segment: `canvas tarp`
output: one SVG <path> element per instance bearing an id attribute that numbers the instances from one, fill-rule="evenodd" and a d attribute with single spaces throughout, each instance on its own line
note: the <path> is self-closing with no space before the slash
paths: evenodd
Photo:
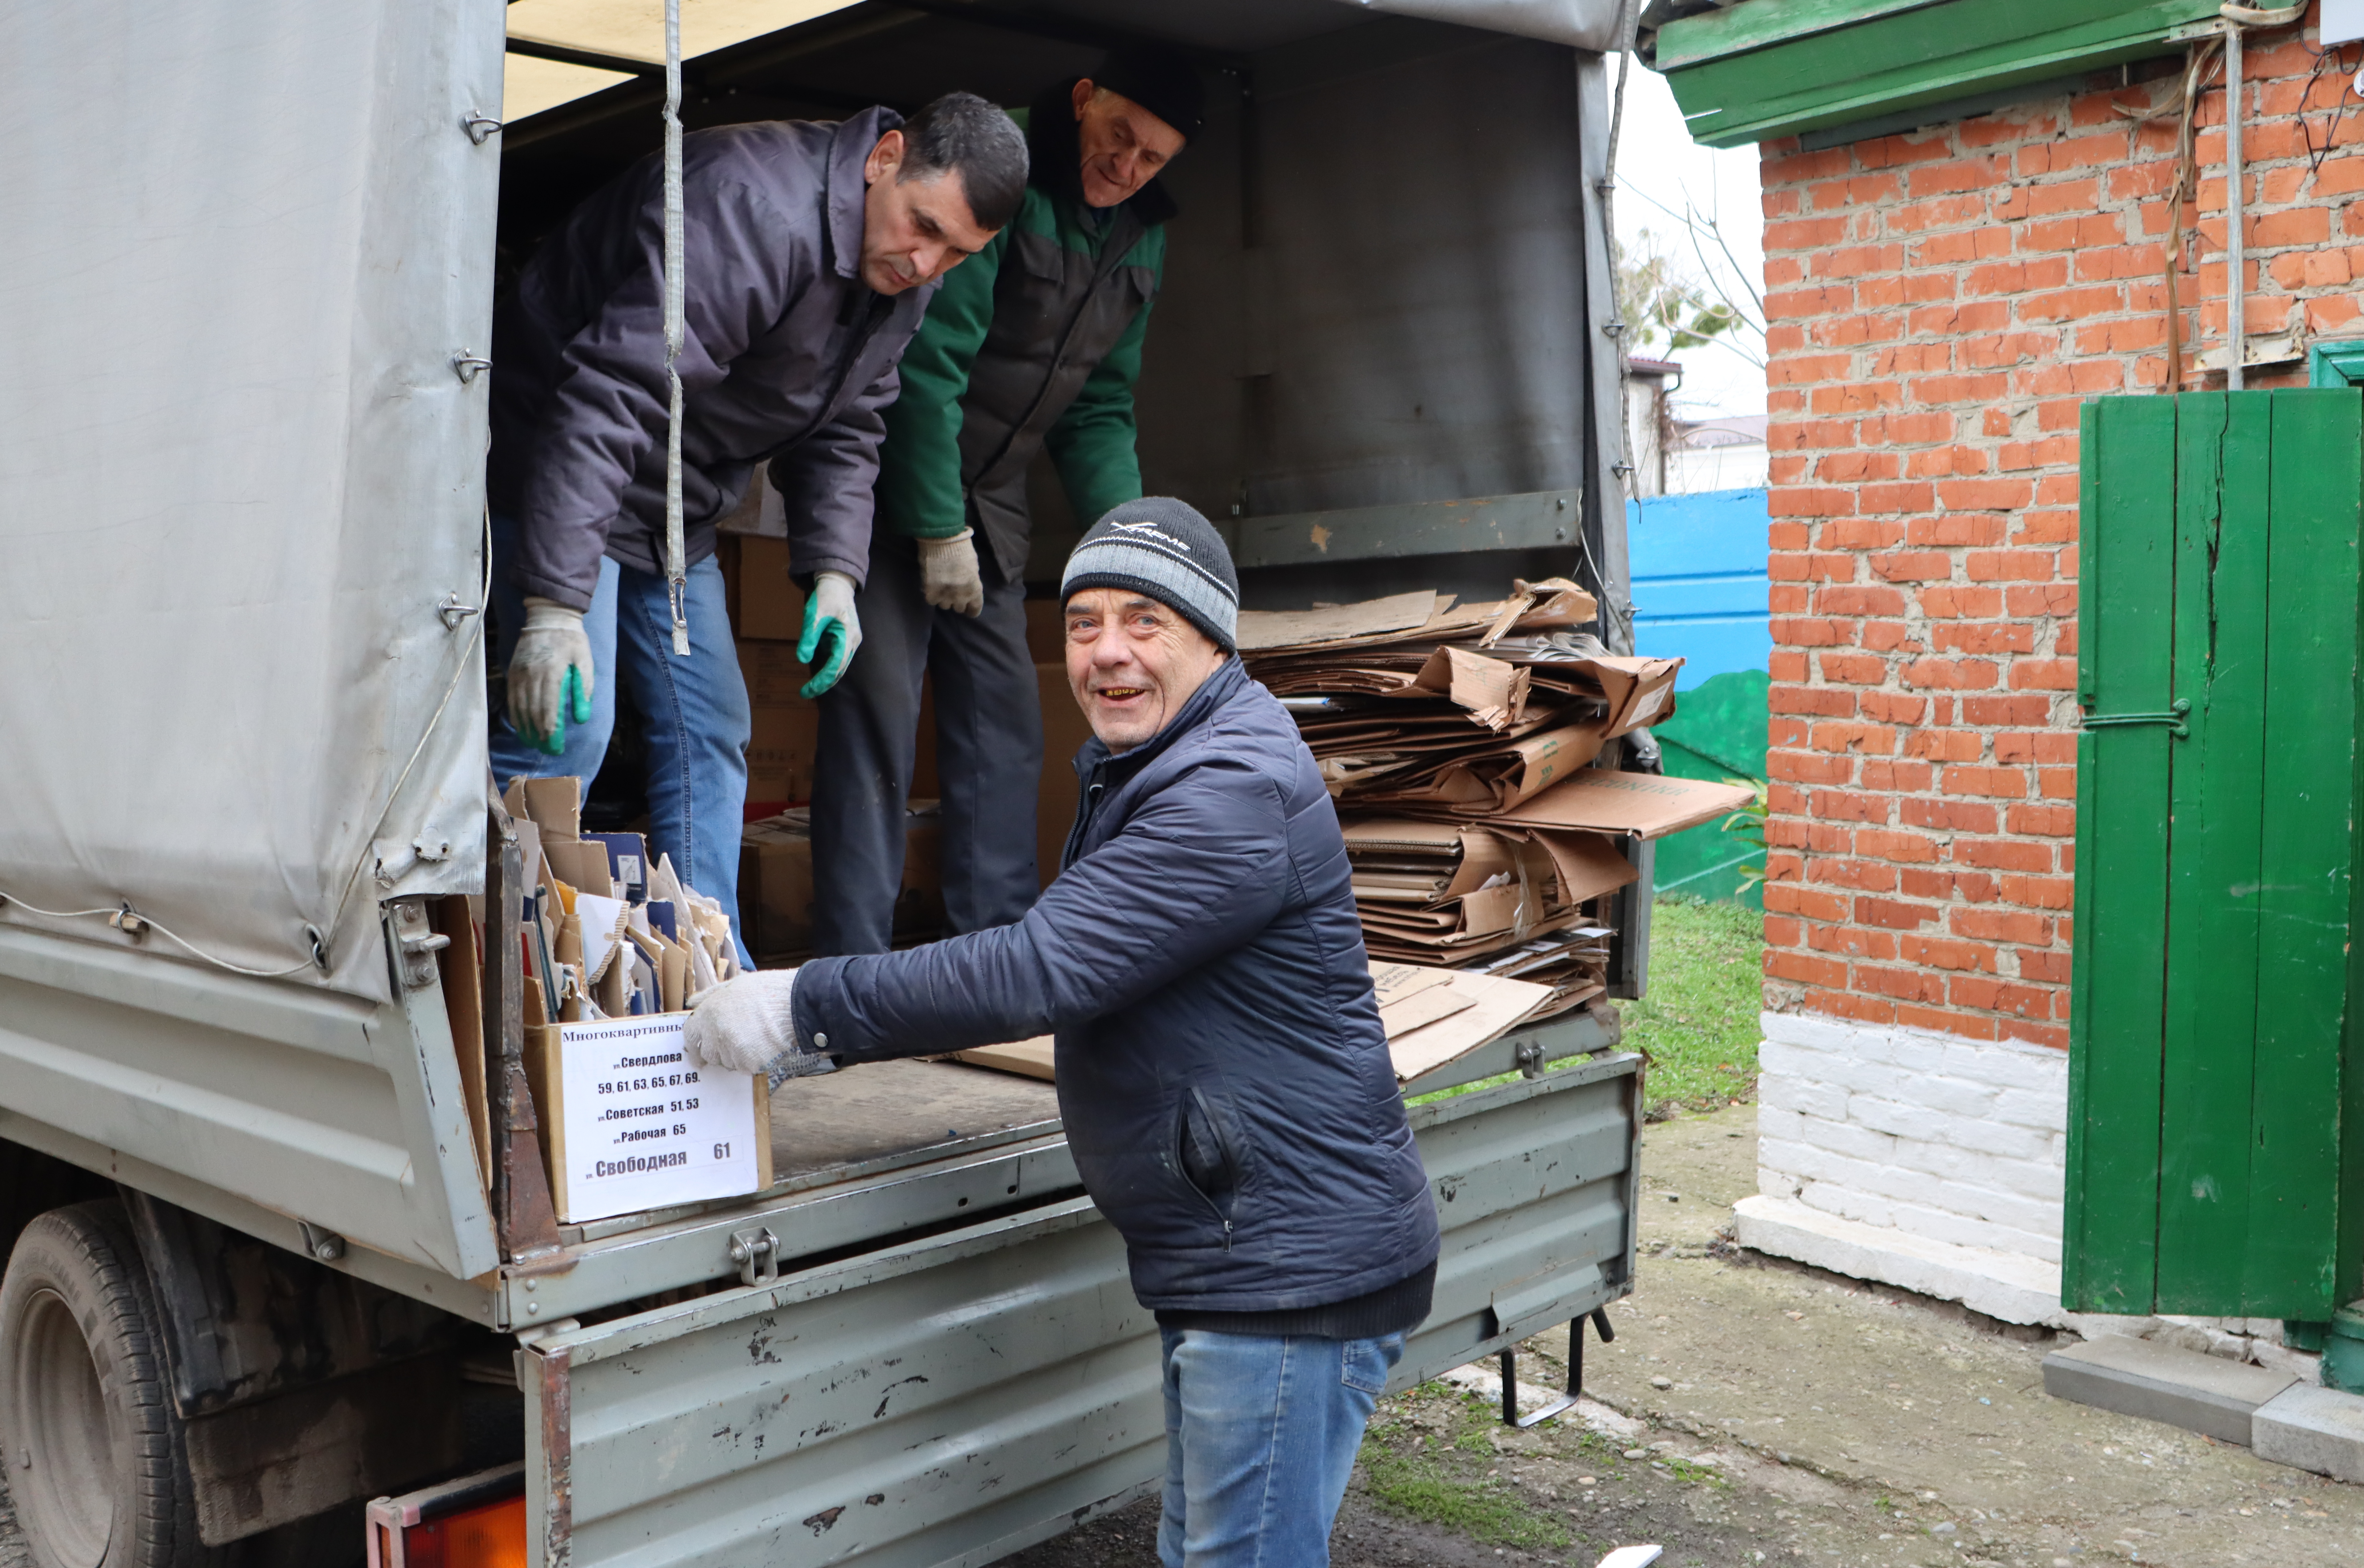
<path id="1" fill-rule="evenodd" d="M 12 7 L 0 29 L 9 87 L 0 97 L 0 199 L 12 239 L 0 251 L 0 318 L 9 322 L 9 374 L 0 382 L 0 917 L 121 945 L 131 940 L 84 911 L 131 908 L 217 959 L 371 996 L 388 989 L 376 905 L 390 896 L 480 886 L 486 791 L 481 617 L 438 614 L 481 606 L 485 378 L 464 384 L 452 361 L 487 346 L 498 138 L 478 146 L 463 127 L 472 112 L 497 115 L 503 19 L 500 0 L 180 0 L 170 6 L 83 0 Z M 139 944 L 178 960 L 189 954 L 154 929 Z M 327 967 L 312 966 L 310 928 L 327 937 Z"/>

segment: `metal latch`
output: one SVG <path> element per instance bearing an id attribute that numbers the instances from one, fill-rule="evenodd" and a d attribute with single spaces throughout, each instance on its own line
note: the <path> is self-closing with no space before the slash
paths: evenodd
<path id="1" fill-rule="evenodd" d="M 1517 1044 L 1514 1049 L 1514 1061 L 1520 1072 L 1527 1078 L 1534 1078 L 1543 1075 L 1545 1063 L 1545 1049 L 1541 1040 L 1530 1040 Z"/>
<path id="2" fill-rule="evenodd" d="M 2081 716 L 2081 728 L 2088 729 L 2119 727 L 2165 726 L 2172 737 L 2188 738 L 2189 728 L 2186 721 L 2192 706 L 2190 699 L 2180 698 L 2174 701 L 2168 711 L 2160 712 Z"/>
<path id="3" fill-rule="evenodd" d="M 407 990 L 419 990 L 435 983 L 438 978 L 437 954 L 451 945 L 450 936 L 430 930 L 425 911 L 418 901 L 406 898 L 390 903 L 400 957 L 401 981 Z"/>
<path id="4" fill-rule="evenodd" d="M 732 1233 L 729 1255 L 732 1262 L 739 1264 L 742 1284 L 751 1286 L 771 1283 L 779 1278 L 779 1242 L 775 1233 L 768 1228 L 757 1227 Z"/>

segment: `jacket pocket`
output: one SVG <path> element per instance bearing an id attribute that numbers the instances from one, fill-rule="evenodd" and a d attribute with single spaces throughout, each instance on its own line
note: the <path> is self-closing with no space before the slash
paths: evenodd
<path id="1" fill-rule="evenodd" d="M 1176 1116 L 1173 1157 L 1175 1170 L 1221 1225 L 1225 1251 L 1232 1248 L 1234 1204 L 1244 1168 L 1232 1134 L 1228 1132 L 1204 1091 L 1193 1084 L 1180 1095 Z"/>

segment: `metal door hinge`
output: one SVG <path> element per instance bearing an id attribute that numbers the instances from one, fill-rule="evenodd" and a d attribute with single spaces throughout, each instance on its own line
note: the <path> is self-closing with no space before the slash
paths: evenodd
<path id="1" fill-rule="evenodd" d="M 2176 699 L 2168 711 L 2108 715 L 2083 715 L 2080 719 L 2080 727 L 2086 729 L 2122 727 L 2165 726 L 2172 737 L 2184 738 L 2190 734 L 2187 720 L 2192 706 L 2190 699 Z"/>
<path id="2" fill-rule="evenodd" d="M 340 1235 L 307 1221 L 299 1221 L 299 1230 L 305 1250 L 309 1256 L 322 1262 L 333 1262 L 342 1257 L 346 1249 L 345 1240 Z"/>
<path id="3" fill-rule="evenodd" d="M 779 1277 L 779 1242 L 775 1233 L 766 1227 L 756 1228 L 732 1232 L 729 1255 L 732 1262 L 739 1264 L 742 1284 L 751 1286 L 771 1283 Z"/>

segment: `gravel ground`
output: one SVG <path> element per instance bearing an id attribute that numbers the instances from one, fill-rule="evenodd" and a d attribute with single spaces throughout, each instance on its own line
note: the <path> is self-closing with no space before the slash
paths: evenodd
<path id="1" fill-rule="evenodd" d="M 1434 1383 L 1383 1402 L 1333 1542 L 1339 1568 L 1490 1568 L 1547 1563 L 1589 1568 L 1611 1545 L 1643 1540 L 1665 1544 L 1667 1568 L 1743 1568 L 1779 1562 L 1829 1568 L 2074 1568 L 2124 1560 L 2188 1568 L 2364 1562 L 2364 1491 L 2257 1461 L 2247 1450 L 2046 1397 L 2038 1366 L 2052 1337 L 1974 1319 L 1957 1308 L 1736 1253 L 1721 1237 L 1733 1201 L 1755 1187 L 1754 1110 L 1744 1107 L 1659 1123 L 1645 1133 L 1640 1289 L 1612 1309 L 1617 1342 L 1588 1345 L 1588 1387 L 1612 1414 L 1640 1424 L 1616 1438 L 1557 1422 L 1514 1433 L 1489 1419 L 1482 1398 Z M 1152 1500 L 1006 1559 L 998 1568 L 1154 1568 L 1156 1512 Z M 1533 1340 L 1521 1355 L 1521 1381 L 1548 1386 L 1561 1380 L 1565 1335 Z M 0 1490 L 0 1568 L 28 1562 Z"/>

